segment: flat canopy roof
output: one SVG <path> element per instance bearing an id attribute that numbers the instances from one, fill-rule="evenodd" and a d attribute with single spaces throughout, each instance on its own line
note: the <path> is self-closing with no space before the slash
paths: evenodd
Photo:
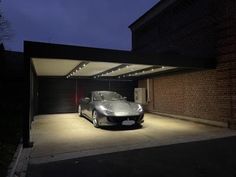
<path id="1" fill-rule="evenodd" d="M 36 58 L 32 58 L 32 63 L 35 70 L 37 76 L 47 76 L 64 77 L 68 79 L 76 77 L 77 78 L 103 79 L 123 79 L 127 80 L 127 79 L 131 80 L 152 75 L 154 75 L 179 69 L 180 68 L 165 66 L 150 65 L 136 64 L 128 64 L 118 63 L 106 62 L 102 62 L 75 60 L 62 59 Z"/>
<path id="2" fill-rule="evenodd" d="M 68 45 L 56 44 L 44 43 L 40 42 L 24 41 L 24 54 L 26 58 L 57 59 L 79 60 L 86 61 L 103 62 L 107 62 L 127 64 L 137 64 L 150 65 L 167 66 L 174 67 L 203 69 L 206 68 L 214 68 L 216 63 L 214 58 L 194 58 L 176 53 L 171 52 L 159 53 L 141 53 L 129 51 L 120 50 L 116 50 L 97 48 L 85 47 Z"/>

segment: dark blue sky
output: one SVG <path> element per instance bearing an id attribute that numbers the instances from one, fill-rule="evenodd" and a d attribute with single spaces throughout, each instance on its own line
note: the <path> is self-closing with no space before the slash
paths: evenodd
<path id="1" fill-rule="evenodd" d="M 159 1 L 160 0 L 25 0 L 21 1 L 15 0 L 2 0 L 1 7 L 5 17 L 7 18 L 10 23 L 13 36 L 10 40 L 5 43 L 5 47 L 9 50 L 18 51 L 23 51 L 23 40 L 41 41 L 46 42 L 68 44 L 104 48 L 122 49 L 127 50 L 131 49 L 131 33 L 127 26 L 129 25 Z"/>

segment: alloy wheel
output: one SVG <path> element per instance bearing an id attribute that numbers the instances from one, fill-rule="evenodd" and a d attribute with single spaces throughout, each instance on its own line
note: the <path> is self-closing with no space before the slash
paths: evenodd
<path id="1" fill-rule="evenodd" d="M 95 109 L 93 112 L 93 123 L 94 127 L 98 128 L 99 126 L 97 118 L 97 111 Z"/>

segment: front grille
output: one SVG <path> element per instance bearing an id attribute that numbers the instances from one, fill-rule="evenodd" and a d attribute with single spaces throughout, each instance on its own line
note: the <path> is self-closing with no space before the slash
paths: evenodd
<path id="1" fill-rule="evenodd" d="M 136 121 L 140 119 L 142 117 L 140 116 L 131 116 L 121 117 L 117 117 L 109 116 L 108 118 L 107 116 L 108 121 L 116 123 L 121 123 L 123 121 L 128 120 L 132 120 Z"/>

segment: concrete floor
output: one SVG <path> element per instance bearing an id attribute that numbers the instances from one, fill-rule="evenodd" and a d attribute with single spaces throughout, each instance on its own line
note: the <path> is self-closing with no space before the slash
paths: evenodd
<path id="1" fill-rule="evenodd" d="M 32 148 L 30 163 L 35 164 L 68 159 L 87 156 L 106 153 L 151 147 L 180 143 L 211 139 L 232 136 L 236 135 L 236 131 L 222 128 L 214 127 L 176 119 L 159 116 L 151 114 L 145 114 L 145 121 L 142 128 L 137 129 L 129 128 L 121 128 L 101 129 L 94 128 L 91 122 L 84 118 L 80 118 L 77 114 L 54 114 L 52 115 L 44 115 L 36 116 L 34 122 L 32 123 L 31 138 L 34 143 L 33 150 Z"/>

